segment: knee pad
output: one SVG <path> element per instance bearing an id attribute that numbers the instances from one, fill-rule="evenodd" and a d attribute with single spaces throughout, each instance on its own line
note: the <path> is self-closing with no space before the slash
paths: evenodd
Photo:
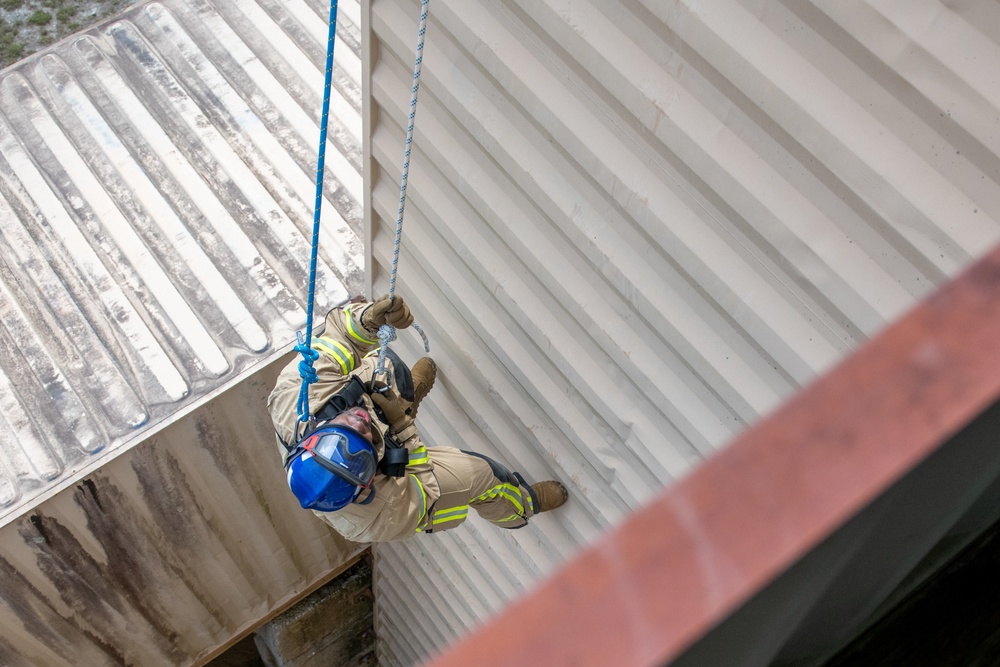
<path id="1" fill-rule="evenodd" d="M 484 455 L 468 450 L 461 450 L 465 454 L 483 459 L 488 463 L 495 477 L 503 482 L 517 486 L 524 480 L 517 473 L 513 473 L 500 463 Z"/>

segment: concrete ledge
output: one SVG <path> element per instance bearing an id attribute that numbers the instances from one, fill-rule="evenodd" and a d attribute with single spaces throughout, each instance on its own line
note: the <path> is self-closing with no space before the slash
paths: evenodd
<path id="1" fill-rule="evenodd" d="M 257 630 L 253 638 L 266 667 L 326 667 L 330 665 L 346 665 L 373 666 L 377 664 L 375 652 L 375 634 L 373 624 L 373 598 L 371 588 L 371 564 L 367 558 L 363 558 L 348 570 Z"/>

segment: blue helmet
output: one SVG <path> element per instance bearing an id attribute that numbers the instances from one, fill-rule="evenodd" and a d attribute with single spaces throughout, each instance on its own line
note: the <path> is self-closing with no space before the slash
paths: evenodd
<path id="1" fill-rule="evenodd" d="M 340 425 L 330 425 L 318 428 L 302 439 L 288 457 L 286 464 L 288 485 L 303 508 L 327 512 L 337 511 L 349 505 L 362 489 L 369 487 L 376 473 L 378 462 L 372 445 L 361 435 L 353 429 Z"/>

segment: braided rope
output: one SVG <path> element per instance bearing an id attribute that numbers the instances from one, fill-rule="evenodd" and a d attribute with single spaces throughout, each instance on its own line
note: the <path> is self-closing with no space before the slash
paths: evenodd
<path id="1" fill-rule="evenodd" d="M 427 8 L 430 0 L 422 0 L 415 60 L 408 124 L 405 142 L 404 159 L 401 181 L 398 211 L 395 232 L 393 256 L 389 292 L 389 299 L 394 297 L 406 196 L 406 192 L 412 140 L 419 86 L 419 81 L 426 28 Z M 387 344 L 395 339 L 395 328 L 387 324 L 380 327 L 378 333 L 380 348 L 375 374 L 379 375 L 383 373 Z M 425 350 L 429 351 L 429 343 L 422 329 L 415 322 L 412 326 L 419 332 L 424 342 Z"/>
<path id="2" fill-rule="evenodd" d="M 311 348 L 314 307 L 315 285 L 325 164 L 325 158 L 332 78 L 338 0 L 331 0 L 323 102 L 322 107 L 316 181 L 316 188 L 309 275 L 307 317 L 304 337 L 301 332 L 296 332 L 298 342 L 294 349 L 302 354 L 303 359 L 299 364 L 299 370 L 302 381 L 297 408 L 300 421 L 305 423 L 311 416 L 309 405 L 308 386 L 317 380 L 317 375 L 313 365 L 318 356 L 317 352 Z"/>

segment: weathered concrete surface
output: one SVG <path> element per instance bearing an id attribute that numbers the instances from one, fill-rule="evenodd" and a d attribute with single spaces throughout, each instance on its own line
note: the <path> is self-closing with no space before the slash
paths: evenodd
<path id="1" fill-rule="evenodd" d="M 266 667 L 317 667 L 361 665 L 376 665 L 373 619 L 373 598 L 371 590 L 371 563 L 363 557 L 355 566 L 258 630 L 254 638 Z"/>
<path id="2" fill-rule="evenodd" d="M 80 482 L 47 500 L 44 507 L 0 528 L 0 665 L 15 667 L 78 665 L 97 667 L 128 664 L 149 667 L 175 667 L 202 664 L 272 614 L 287 608 L 324 584 L 363 549 L 344 540 L 308 512 L 303 511 L 288 490 L 264 404 L 277 372 L 289 357 L 261 369 L 138 444 Z"/>

